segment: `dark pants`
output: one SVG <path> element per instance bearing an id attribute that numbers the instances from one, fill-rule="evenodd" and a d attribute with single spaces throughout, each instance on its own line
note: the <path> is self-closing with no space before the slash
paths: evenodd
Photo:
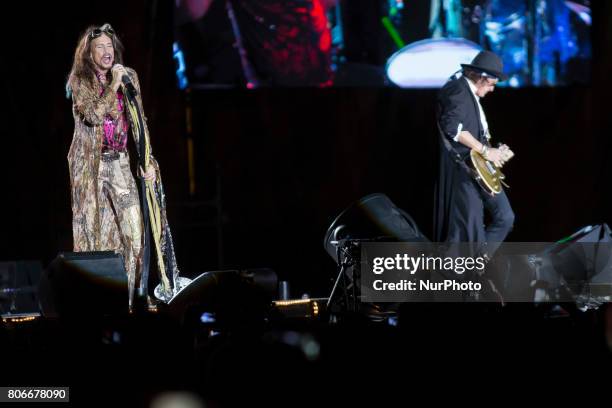
<path id="1" fill-rule="evenodd" d="M 445 160 L 441 168 L 441 175 L 436 192 L 436 207 L 434 215 L 436 238 L 439 242 L 460 243 L 463 248 L 460 252 L 467 250 L 473 256 L 486 253 L 490 258 L 497 249 L 500 243 L 504 241 L 511 230 L 514 222 L 514 215 L 507 196 L 504 191 L 493 196 L 489 194 L 473 179 L 472 175 L 449 160 Z"/>
<path id="2" fill-rule="evenodd" d="M 485 230 L 485 240 L 487 244 L 485 252 L 491 257 L 512 229 L 514 222 L 515 216 L 504 190 L 499 194 L 492 196 L 484 191 L 483 189 L 479 189 L 485 211 L 489 214 L 491 219 Z"/>

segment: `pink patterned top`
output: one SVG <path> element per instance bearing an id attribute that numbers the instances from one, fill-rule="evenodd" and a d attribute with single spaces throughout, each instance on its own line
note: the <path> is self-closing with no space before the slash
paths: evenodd
<path id="1" fill-rule="evenodd" d="M 125 113 L 124 96 L 120 89 L 117 92 L 117 104 L 119 115 L 117 119 L 113 119 L 110 115 L 106 115 L 103 122 L 104 133 L 103 148 L 121 151 L 125 150 L 127 146 L 127 136 L 129 128 L 129 123 L 127 120 Z M 100 96 L 104 94 L 104 89 L 103 85 L 100 89 Z M 99 75 L 97 80 L 100 80 Z"/>

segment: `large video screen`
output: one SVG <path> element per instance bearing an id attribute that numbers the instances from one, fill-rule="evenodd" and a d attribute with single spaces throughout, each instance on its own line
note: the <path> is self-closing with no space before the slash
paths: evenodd
<path id="1" fill-rule="evenodd" d="M 278 86 L 304 86 L 309 87 L 356 86 L 439 87 L 464 63 L 468 63 L 481 50 L 491 50 L 502 58 L 509 79 L 500 85 L 515 87 L 532 86 L 559 86 L 589 83 L 590 77 L 591 43 L 590 39 L 591 13 L 589 1 L 535 0 L 176 0 L 174 48 L 179 85 L 216 88 Z"/>

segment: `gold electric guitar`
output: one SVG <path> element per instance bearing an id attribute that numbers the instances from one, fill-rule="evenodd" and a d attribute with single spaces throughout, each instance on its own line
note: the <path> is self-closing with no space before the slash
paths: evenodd
<path id="1" fill-rule="evenodd" d="M 500 168 L 490 161 L 485 159 L 482 154 L 474 150 L 471 150 L 470 157 L 471 169 L 473 170 L 474 176 L 477 182 L 484 190 L 492 195 L 499 194 L 502 190 L 502 186 L 509 187 L 504 181 L 505 175 L 501 172 Z M 510 151 L 506 159 L 507 161 L 515 155 Z"/>

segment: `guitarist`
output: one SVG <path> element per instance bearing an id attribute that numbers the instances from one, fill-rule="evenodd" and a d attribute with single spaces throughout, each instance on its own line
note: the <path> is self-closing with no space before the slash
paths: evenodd
<path id="1" fill-rule="evenodd" d="M 475 150 L 500 168 L 513 154 L 506 144 L 496 148 L 489 145 L 489 126 L 480 100 L 493 91 L 498 81 L 508 79 L 503 73 L 503 63 L 499 57 L 490 51 L 481 51 L 470 64 L 462 64 L 462 75 L 452 77 L 439 92 L 437 106 L 437 123 L 441 140 L 439 178 L 435 193 L 434 233 L 436 242 L 461 242 L 470 243 L 471 253 L 491 257 L 499 245 L 506 237 L 512 228 L 515 217 L 505 192 L 493 195 L 478 185 L 466 163 L 469 158 L 471 150 Z M 485 226 L 485 210 L 490 221 Z"/>

